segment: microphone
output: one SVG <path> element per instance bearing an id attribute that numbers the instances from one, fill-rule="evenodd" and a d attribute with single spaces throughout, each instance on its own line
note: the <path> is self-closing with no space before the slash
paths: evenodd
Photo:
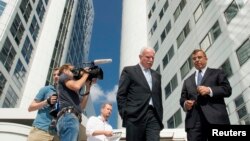
<path id="1" fill-rule="evenodd" d="M 97 59 L 92 62 L 94 65 L 98 65 L 102 64 L 111 63 L 112 61 L 112 59 Z"/>

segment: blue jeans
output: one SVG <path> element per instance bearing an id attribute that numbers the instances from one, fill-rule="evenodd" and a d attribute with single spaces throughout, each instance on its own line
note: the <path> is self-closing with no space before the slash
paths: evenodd
<path id="1" fill-rule="evenodd" d="M 60 117 L 57 122 L 57 129 L 60 140 L 61 141 L 77 141 L 78 136 L 79 132 L 79 119 L 72 113 L 66 113 Z"/>

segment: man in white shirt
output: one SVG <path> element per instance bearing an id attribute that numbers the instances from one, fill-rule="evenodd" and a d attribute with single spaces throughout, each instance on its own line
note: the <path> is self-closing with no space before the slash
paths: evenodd
<path id="1" fill-rule="evenodd" d="M 86 129 L 87 141 L 106 141 L 110 140 L 107 138 L 110 137 L 113 135 L 112 126 L 108 123 L 108 119 L 110 116 L 112 112 L 112 104 L 108 103 L 104 103 L 101 108 L 101 115 L 97 116 L 99 117 L 94 116 L 90 117 L 88 121 L 87 122 Z"/>

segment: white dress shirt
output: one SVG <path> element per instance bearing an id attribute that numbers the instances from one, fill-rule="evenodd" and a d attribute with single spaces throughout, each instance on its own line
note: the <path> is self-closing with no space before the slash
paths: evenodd
<path id="1" fill-rule="evenodd" d="M 98 130 L 102 130 L 111 131 L 113 130 L 111 125 L 106 121 L 103 121 L 103 118 L 101 116 L 95 117 L 96 116 L 92 116 L 88 119 L 87 123 L 86 128 L 87 141 L 109 141 L 107 137 L 104 135 L 102 135 L 92 136 L 94 131 Z"/>
<path id="2" fill-rule="evenodd" d="M 146 69 L 140 64 L 139 64 L 147 81 L 151 91 L 152 91 L 152 78 L 150 69 Z M 149 105 L 152 105 L 153 106 L 152 98 L 151 96 L 149 103 Z"/>

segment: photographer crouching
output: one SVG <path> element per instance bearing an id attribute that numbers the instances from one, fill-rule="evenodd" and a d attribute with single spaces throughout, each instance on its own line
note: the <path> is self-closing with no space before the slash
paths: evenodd
<path id="1" fill-rule="evenodd" d="M 99 75 L 103 76 L 102 71 L 100 68 L 91 68 L 75 69 L 73 65 L 68 64 L 64 64 L 66 65 L 61 66 L 59 70 L 59 74 L 58 91 L 59 109 L 60 109 L 57 115 L 57 130 L 60 140 L 61 141 L 77 141 L 78 136 L 79 132 L 79 128 L 81 121 L 82 109 L 86 107 L 85 106 L 87 102 L 87 98 L 82 98 L 82 100 L 80 100 L 80 90 L 86 85 L 85 96 L 89 94 L 91 83 L 95 83 L 92 81 L 96 81 L 95 77 L 96 79 Z"/>

